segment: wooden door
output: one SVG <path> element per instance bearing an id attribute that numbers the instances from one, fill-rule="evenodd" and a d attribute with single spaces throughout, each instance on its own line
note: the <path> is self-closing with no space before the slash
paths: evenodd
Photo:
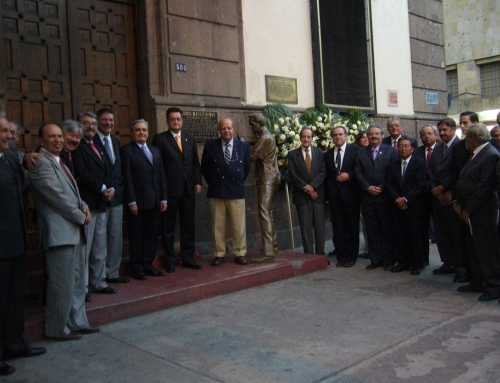
<path id="1" fill-rule="evenodd" d="M 58 123 L 71 116 L 71 97 L 67 34 L 66 2 L 62 0 L 45 1 L 41 0 L 1 0 L 2 29 L 0 33 L 0 41 L 3 45 L 0 51 L 0 98 L 0 107 L 7 112 L 8 118 L 15 120 L 24 127 L 19 144 L 21 148 L 32 149 L 38 146 L 38 129 L 42 124 L 50 122 Z"/>
<path id="2" fill-rule="evenodd" d="M 109 108 L 114 112 L 115 120 L 115 128 L 114 133 L 120 140 L 122 144 L 130 142 L 130 123 L 138 117 L 135 41 L 134 28 L 134 14 L 132 5 L 105 1 L 82 0 L 78 1 L 68 1 L 68 8 L 70 51 L 72 72 L 73 98 L 73 110 L 75 114 L 87 110 L 96 111 L 102 108 Z"/>

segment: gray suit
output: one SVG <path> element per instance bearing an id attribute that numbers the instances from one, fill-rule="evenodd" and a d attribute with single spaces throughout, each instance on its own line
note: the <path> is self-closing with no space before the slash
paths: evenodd
<path id="1" fill-rule="evenodd" d="M 325 236 L 325 193 L 324 182 L 326 175 L 324 156 L 323 150 L 310 146 L 312 163 L 310 174 L 307 170 L 306 165 L 301 148 L 290 151 L 288 155 L 289 174 L 293 187 L 293 202 L 296 206 L 298 214 L 304 251 L 306 253 L 315 254 L 324 254 Z M 303 189 L 308 184 L 314 187 L 318 194 L 317 200 L 313 200 Z M 314 242 L 313 239 L 313 228 L 314 230 Z"/>
<path id="2" fill-rule="evenodd" d="M 86 282 L 84 277 L 85 259 L 82 243 L 84 241 L 83 230 L 85 215 L 81 209 L 88 207 L 80 197 L 76 182 L 70 174 L 71 180 L 67 176 L 53 155 L 42 149 L 43 156 L 38 160 L 34 168 L 28 174 L 30 184 L 34 197 L 38 218 L 38 229 L 42 248 L 45 252 L 46 260 L 46 268 L 48 276 L 46 317 L 45 322 L 45 334 L 49 337 L 64 337 L 74 330 L 82 329 L 89 326 L 85 311 L 85 288 Z"/>

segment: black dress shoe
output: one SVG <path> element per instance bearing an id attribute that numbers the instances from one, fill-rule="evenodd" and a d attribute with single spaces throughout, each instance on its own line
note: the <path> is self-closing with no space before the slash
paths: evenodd
<path id="1" fill-rule="evenodd" d="M 243 256 L 235 256 L 235 263 L 239 265 L 247 265 L 248 263 L 247 259 Z"/>
<path id="2" fill-rule="evenodd" d="M 134 273 L 134 278 L 137 280 L 147 280 L 147 277 L 145 273 L 144 272 Z"/>
<path id="3" fill-rule="evenodd" d="M 182 267 L 193 269 L 202 269 L 202 266 L 193 261 L 183 261 L 182 263 Z"/>
<path id="4" fill-rule="evenodd" d="M 500 293 L 498 292 L 486 292 L 479 296 L 478 300 L 484 302 L 500 299 Z"/>
<path id="5" fill-rule="evenodd" d="M 212 266 L 219 266 L 225 261 L 225 257 L 215 257 L 213 261 L 212 262 Z"/>
<path id="6" fill-rule="evenodd" d="M 74 332 L 85 335 L 92 334 L 96 333 L 100 331 L 100 328 L 98 327 L 90 327 L 89 325 L 89 327 L 77 330 Z"/>
<path id="7" fill-rule="evenodd" d="M 79 340 L 82 338 L 81 334 L 74 332 L 70 332 L 68 335 L 60 337 L 48 337 L 46 338 L 51 339 L 57 341 L 72 341 Z"/>
<path id="8" fill-rule="evenodd" d="M 167 273 L 171 273 L 175 272 L 175 265 L 171 264 L 167 265 L 165 269 Z"/>
<path id="9" fill-rule="evenodd" d="M 116 294 L 117 292 L 117 290 L 108 286 L 109 287 L 104 288 L 100 290 L 94 291 L 94 293 L 105 294 Z"/>
<path id="10" fill-rule="evenodd" d="M 45 354 L 47 350 L 43 347 L 34 347 L 28 346 L 28 348 L 27 349 L 20 352 L 13 352 L 9 350 L 4 350 L 3 353 L 3 360 L 7 360 L 25 357 L 33 357 Z"/>
<path id="11" fill-rule="evenodd" d="M 109 283 L 128 283 L 130 280 L 127 278 L 121 277 L 117 277 L 119 278 L 106 278 L 106 282 Z"/>
<path id="12" fill-rule="evenodd" d="M 346 262 L 343 266 L 347 268 L 352 267 L 357 263 L 355 262 Z"/>
<path id="13" fill-rule="evenodd" d="M 153 268 L 145 269 L 143 273 L 149 276 L 160 277 L 165 275 L 165 272 L 155 269 L 157 268 L 151 267 Z"/>
<path id="14" fill-rule="evenodd" d="M 383 268 L 384 271 L 392 271 L 392 269 L 396 266 L 392 265 L 384 265 Z"/>
<path id="15" fill-rule="evenodd" d="M 474 293 L 483 292 L 484 290 L 479 287 L 472 285 L 468 284 L 470 285 L 459 286 L 457 289 L 458 292 L 467 293 Z"/>
<path id="16" fill-rule="evenodd" d="M 450 268 L 443 265 L 440 268 L 432 270 L 434 275 L 439 275 L 452 274 L 455 272 L 453 268 Z"/>
<path id="17" fill-rule="evenodd" d="M 85 295 L 85 302 L 91 302 L 92 300 L 91 294 L 87 293 Z"/>
<path id="18" fill-rule="evenodd" d="M 417 267 L 412 267 L 410 273 L 412 275 L 419 275 L 421 272 L 421 268 Z"/>
<path id="19" fill-rule="evenodd" d="M 15 372 L 15 368 L 11 366 L 4 363 L 5 362 L 0 361 L 0 376 L 5 376 L 13 374 Z"/>
<path id="20" fill-rule="evenodd" d="M 337 262 L 336 265 L 337 268 L 343 267 L 344 265 L 344 263 L 342 262 Z"/>
<path id="21" fill-rule="evenodd" d="M 393 266 L 390 271 L 393 273 L 397 273 L 405 271 L 410 270 L 410 267 L 401 265 L 396 265 L 398 266 Z"/>
<path id="22" fill-rule="evenodd" d="M 364 269 L 368 270 L 372 270 L 378 268 L 382 266 L 381 264 L 375 264 L 371 263 L 370 265 L 366 266 L 366 268 Z"/>

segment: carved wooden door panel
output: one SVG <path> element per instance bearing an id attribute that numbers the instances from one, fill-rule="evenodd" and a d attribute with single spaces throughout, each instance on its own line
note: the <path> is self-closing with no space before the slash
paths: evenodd
<path id="1" fill-rule="evenodd" d="M 0 51 L 0 105 L 10 119 L 14 119 L 24 127 L 18 147 L 33 150 L 38 144 L 38 128 L 44 123 L 53 122 L 58 123 L 71 116 L 71 97 L 67 34 L 66 2 L 62 0 L 1 0 L 2 29 L 0 33 L 0 41 L 3 45 Z"/>
<path id="2" fill-rule="evenodd" d="M 87 110 L 96 111 L 102 108 L 108 108 L 113 111 L 115 119 L 115 134 L 123 144 L 130 142 L 130 123 L 138 117 L 136 62 L 133 6 L 105 1 L 81 0 L 79 1 L 68 1 L 68 10 L 71 64 L 72 70 L 73 102 L 73 110 L 75 114 Z"/>

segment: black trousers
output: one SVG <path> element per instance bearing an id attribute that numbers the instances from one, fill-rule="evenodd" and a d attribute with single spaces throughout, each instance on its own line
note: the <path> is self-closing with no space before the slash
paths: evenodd
<path id="1" fill-rule="evenodd" d="M 24 336 L 24 292 L 27 274 L 26 267 L 26 258 L 25 253 L 15 257 L 4 259 L 0 259 L 0 349 L 16 352 L 21 352 L 27 348 L 28 344 Z"/>
<path id="2" fill-rule="evenodd" d="M 185 185 L 183 195 L 179 197 L 173 197 L 169 196 L 167 211 L 161 214 L 163 246 L 163 250 L 167 265 L 175 265 L 176 259 L 174 250 L 175 232 L 177 217 L 179 214 L 180 230 L 180 246 L 183 261 L 192 262 L 194 258 L 195 246 L 195 195 L 188 196 Z"/>
<path id="3" fill-rule="evenodd" d="M 419 268 L 423 266 L 424 255 L 424 251 L 422 239 L 422 233 L 424 229 L 424 216 L 412 216 L 398 209 L 394 213 L 394 226 L 396 257 L 399 266 L 404 267 L 410 266 Z"/>
<path id="4" fill-rule="evenodd" d="M 351 204 L 346 204 L 343 200 L 340 192 L 338 192 L 335 199 L 331 205 L 331 214 L 333 237 L 334 247 L 338 252 L 337 257 L 337 261 L 343 264 L 344 263 L 356 262 L 359 251 L 359 241 L 360 205 L 358 200 Z"/>
<path id="5" fill-rule="evenodd" d="M 368 246 L 370 259 L 372 264 L 389 266 L 395 264 L 394 243 L 393 237 L 394 237 L 393 225 L 391 221 L 390 204 L 380 201 L 379 202 L 371 204 L 362 203 L 362 211 L 365 222 L 368 240 Z M 378 198 L 386 198 L 381 196 Z"/>
<path id="6" fill-rule="evenodd" d="M 156 209 L 145 210 L 139 211 L 137 215 L 133 215 L 129 210 L 128 215 L 128 227 L 130 251 L 130 257 L 133 273 L 136 274 L 152 267 L 155 257 L 160 226 L 160 210 Z"/>
<path id="7" fill-rule="evenodd" d="M 453 205 L 441 206 L 434 202 L 433 211 L 434 209 L 434 217 L 436 240 L 441 260 L 446 266 L 451 267 L 459 266 L 456 263 L 464 263 L 463 248 L 461 241 L 461 222 L 453 208 Z"/>

